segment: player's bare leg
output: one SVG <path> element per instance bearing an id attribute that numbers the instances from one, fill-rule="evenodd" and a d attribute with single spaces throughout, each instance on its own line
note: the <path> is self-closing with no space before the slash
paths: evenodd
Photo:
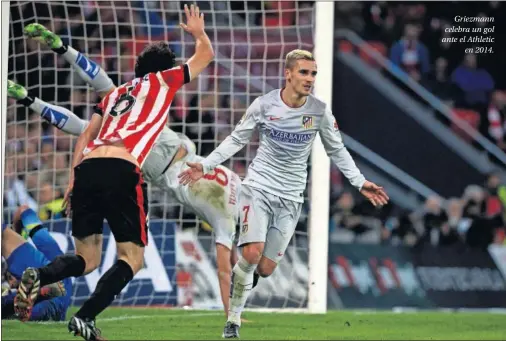
<path id="1" fill-rule="evenodd" d="M 103 238 L 102 234 L 96 234 L 88 237 L 82 238 L 78 238 L 74 237 L 75 246 L 76 250 L 76 254 L 82 257 L 85 261 L 86 265 L 84 270 L 83 275 L 87 275 L 99 267 L 101 262 Z"/>
<path id="2" fill-rule="evenodd" d="M 1 254 L 6 260 L 11 255 L 13 251 L 26 242 L 26 240 L 10 228 L 5 228 L 2 232 L 1 250 Z"/>
<path id="3" fill-rule="evenodd" d="M 255 273 L 259 276 L 263 278 L 269 277 L 273 273 L 277 266 L 277 263 L 270 259 L 264 256 L 262 256 Z"/>
<path id="4" fill-rule="evenodd" d="M 55 52 L 63 56 L 65 60 L 71 64 L 83 80 L 84 80 L 94 88 L 102 98 L 115 88 L 115 87 L 112 81 L 101 67 L 84 55 L 74 49 L 70 46 L 63 43 L 62 39 L 56 34 L 52 32 L 40 24 L 36 23 L 28 24 L 24 29 L 24 34 L 28 37 L 35 40 L 43 45 L 47 46 Z"/>
<path id="5" fill-rule="evenodd" d="M 262 256 L 257 268 L 254 273 L 253 278 L 253 284 L 252 289 L 254 289 L 257 285 L 260 278 L 260 277 L 265 278 L 269 276 L 273 273 L 277 266 L 277 263 L 268 258 L 264 256 Z"/>
<path id="6" fill-rule="evenodd" d="M 236 244 L 233 244 L 232 249 L 230 256 L 230 261 L 232 268 L 237 263 L 238 259 L 237 248 Z"/>
<path id="7" fill-rule="evenodd" d="M 230 249 L 223 245 L 216 242 L 217 262 L 217 268 L 220 290 L 222 301 L 224 308 L 225 316 L 228 317 L 229 303 L 230 298 L 229 298 L 231 283 L 232 267 L 230 259 L 231 259 L 231 253 Z"/>
<path id="8" fill-rule="evenodd" d="M 17 294 L 15 300 L 15 308 L 17 313 L 22 316 L 29 314 L 39 295 L 40 288 L 47 285 L 58 282 L 69 277 L 80 277 L 96 269 L 100 263 L 102 248 L 102 235 L 92 235 L 84 238 L 75 238 L 76 246 L 76 254 L 69 254 L 58 256 L 49 264 L 39 269 L 33 268 L 28 268 L 23 272 Z"/>

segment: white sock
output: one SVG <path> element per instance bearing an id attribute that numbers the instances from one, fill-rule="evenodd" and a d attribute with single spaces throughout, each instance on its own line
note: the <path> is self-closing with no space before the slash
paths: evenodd
<path id="1" fill-rule="evenodd" d="M 57 128 L 67 133 L 78 136 L 83 132 L 89 122 L 81 119 L 69 110 L 63 107 L 58 106 L 47 103 L 36 97 L 35 97 L 33 103 L 29 105 L 29 108 L 41 115 L 42 119 L 43 118 Z"/>
<path id="2" fill-rule="evenodd" d="M 112 81 L 107 74 L 101 67 L 91 60 L 70 46 L 66 46 L 67 51 L 62 54 L 66 61 L 70 63 L 85 82 L 94 88 L 96 92 L 106 92 L 112 89 L 114 85 Z"/>
<path id="3" fill-rule="evenodd" d="M 228 321 L 236 324 L 240 326 L 241 324 L 241 315 L 248 297 L 252 289 L 253 281 L 253 274 L 258 264 L 249 264 L 245 259 L 241 257 L 234 267 L 233 270 L 230 304 L 228 315 Z"/>

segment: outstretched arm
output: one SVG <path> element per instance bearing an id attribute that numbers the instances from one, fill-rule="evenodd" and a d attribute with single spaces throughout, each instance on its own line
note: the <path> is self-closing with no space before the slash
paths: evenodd
<path id="1" fill-rule="evenodd" d="M 259 99 L 256 99 L 250 106 L 243 117 L 239 122 L 233 132 L 208 156 L 200 163 L 196 163 L 188 162 L 187 164 L 191 167 L 179 175 L 180 183 L 183 184 L 190 184 L 200 179 L 203 175 L 212 171 L 217 166 L 227 160 L 234 155 L 246 145 L 250 140 L 257 124 L 257 119 L 260 112 L 260 106 Z"/>
<path id="2" fill-rule="evenodd" d="M 160 74 L 166 85 L 174 90 L 178 89 L 185 84 L 196 78 L 209 64 L 214 59 L 214 52 L 210 41 L 204 30 L 204 16 L 201 14 L 198 6 L 192 5 L 190 10 L 186 4 L 185 6 L 186 24 L 182 23 L 180 25 L 185 31 L 193 35 L 195 42 L 195 53 L 184 65 L 161 71 Z"/>
<path id="3" fill-rule="evenodd" d="M 344 144 L 335 119 L 330 109 L 327 108 L 321 123 L 319 131 L 324 147 L 329 157 L 355 188 L 361 192 L 374 206 L 386 204 L 389 199 L 383 188 L 378 186 L 371 182 L 367 181 L 360 171 L 346 148 Z"/>

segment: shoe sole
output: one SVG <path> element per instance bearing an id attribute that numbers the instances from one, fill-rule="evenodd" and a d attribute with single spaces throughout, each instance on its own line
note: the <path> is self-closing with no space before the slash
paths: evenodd
<path id="1" fill-rule="evenodd" d="M 15 298 L 14 303 L 15 310 L 18 315 L 23 322 L 29 319 L 31 315 L 31 311 L 36 300 L 38 296 L 40 287 L 40 279 L 33 280 L 33 270 L 28 270 L 23 273 L 18 289 L 18 292 Z"/>
<path id="2" fill-rule="evenodd" d="M 38 27 L 30 31 L 24 30 L 24 34 L 28 37 L 46 45 L 51 48 L 54 48 L 53 45 L 59 38 L 56 34 L 44 28 L 43 28 Z"/>

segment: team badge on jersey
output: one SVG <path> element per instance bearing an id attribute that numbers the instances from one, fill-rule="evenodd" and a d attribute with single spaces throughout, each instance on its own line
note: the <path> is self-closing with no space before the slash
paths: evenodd
<path id="1" fill-rule="evenodd" d="M 313 117 L 311 116 L 302 116 L 302 124 L 305 129 L 309 129 L 313 127 Z"/>

